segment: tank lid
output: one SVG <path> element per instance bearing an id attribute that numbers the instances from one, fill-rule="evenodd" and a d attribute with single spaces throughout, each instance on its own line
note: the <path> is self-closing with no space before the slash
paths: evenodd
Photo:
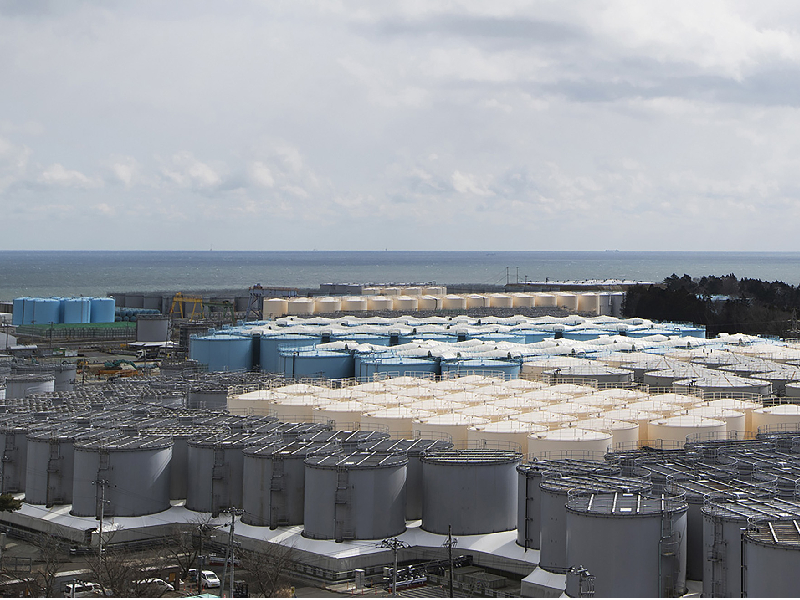
<path id="1" fill-rule="evenodd" d="M 702 508 L 703 514 L 723 519 L 737 521 L 800 518 L 800 502 L 775 498 L 756 499 L 752 498 L 745 498 L 738 500 L 722 501 L 713 499 Z"/>
<path id="2" fill-rule="evenodd" d="M 444 440 L 414 439 L 391 440 L 393 439 L 383 439 L 379 440 L 368 440 L 360 449 L 367 452 L 375 452 L 389 454 L 405 454 L 409 456 L 419 456 L 425 452 L 445 451 L 452 449 L 454 443 Z"/>
<path id="3" fill-rule="evenodd" d="M 800 520 L 796 519 L 787 519 L 785 520 L 776 520 L 763 523 L 759 523 L 746 531 L 745 536 L 746 540 L 763 545 L 770 546 L 783 546 L 790 547 L 794 549 L 800 549 Z"/>
<path id="4" fill-rule="evenodd" d="M 342 444 L 362 444 L 382 440 L 389 438 L 389 434 L 385 432 L 373 431 L 319 431 L 301 434 L 297 437 L 298 441 L 315 442 L 338 442 Z"/>
<path id="5" fill-rule="evenodd" d="M 354 469 L 362 469 L 396 467 L 406 465 L 408 461 L 407 457 L 397 454 L 387 454 L 371 452 L 355 452 L 355 453 L 344 455 L 340 454 L 332 455 L 317 455 L 308 457 L 305 462 L 308 466 L 316 468 L 331 469 L 343 469 L 347 470 Z"/>
<path id="6" fill-rule="evenodd" d="M 688 505 L 682 496 L 661 495 L 657 496 L 650 496 L 639 493 L 617 492 L 608 493 L 581 493 L 571 494 L 566 505 L 567 509 L 576 512 L 603 515 L 631 516 L 656 515 L 666 512 L 675 512 L 687 510 Z"/>
<path id="7" fill-rule="evenodd" d="M 601 475 L 612 476 L 619 475 L 621 470 L 618 465 L 595 461 L 575 459 L 547 460 L 543 459 L 537 459 L 532 462 L 517 466 L 518 472 L 529 477 L 536 477 L 545 472 L 551 472 L 560 473 L 564 475 Z"/>
<path id="8" fill-rule="evenodd" d="M 424 453 L 421 458 L 422 462 L 433 464 L 453 464 L 457 465 L 476 464 L 517 464 L 521 462 L 522 458 L 522 453 L 502 450 L 482 449 L 463 449 L 461 450 L 444 450 L 432 451 Z"/>
<path id="9" fill-rule="evenodd" d="M 281 440 L 279 436 L 274 442 L 249 446 L 243 451 L 244 456 L 261 457 L 276 457 L 287 458 L 292 457 L 303 458 L 317 453 L 330 454 L 341 453 L 342 448 L 336 441 L 326 442 L 309 442 L 296 440 L 288 442 Z"/>
<path id="10" fill-rule="evenodd" d="M 651 483 L 645 479 L 616 476 L 591 475 L 562 476 L 557 473 L 548 473 L 542 478 L 541 489 L 564 494 L 574 490 L 588 492 L 611 492 L 622 491 L 634 493 L 648 491 L 651 487 Z"/>
<path id="11" fill-rule="evenodd" d="M 168 437 L 147 435 L 137 436 L 133 436 L 121 434 L 112 434 L 108 436 L 93 437 L 88 440 L 76 441 L 75 446 L 76 449 L 96 450 L 105 450 L 117 452 L 123 451 L 154 450 L 169 448 L 172 446 L 172 439 Z"/>

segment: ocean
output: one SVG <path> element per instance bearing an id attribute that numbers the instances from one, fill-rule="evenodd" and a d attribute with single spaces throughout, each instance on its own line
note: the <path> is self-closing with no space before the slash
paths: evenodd
<path id="1" fill-rule="evenodd" d="M 304 252 L 156 251 L 1 251 L 0 256 L 0 301 L 22 296 L 103 296 L 111 292 L 152 291 L 244 290 L 253 285 L 317 288 L 320 283 L 414 283 L 434 282 L 441 284 L 467 283 L 503 285 L 508 281 L 578 280 L 589 279 L 626 279 L 657 282 L 672 274 L 694 276 L 735 274 L 738 278 L 748 277 L 797 285 L 800 281 L 800 253 L 750 252 L 549 252 L 457 252 L 405 251 L 352 252 L 312 251 Z"/>

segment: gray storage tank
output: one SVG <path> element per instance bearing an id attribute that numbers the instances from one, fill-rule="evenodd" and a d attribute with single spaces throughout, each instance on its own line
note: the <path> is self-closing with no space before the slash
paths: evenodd
<path id="1" fill-rule="evenodd" d="M 421 457 L 423 482 L 422 529 L 434 533 L 447 535 L 450 525 L 454 535 L 479 535 L 516 529 L 517 507 L 517 483 L 516 468 L 522 460 L 521 453 L 497 450 L 470 450 L 433 451 Z"/>
<path id="2" fill-rule="evenodd" d="M 650 485 L 648 481 L 638 478 L 612 477 L 598 475 L 564 476 L 558 473 L 548 473 L 542 478 L 540 499 L 541 541 L 539 567 L 553 573 L 565 573 L 570 566 L 567 562 L 566 547 L 567 543 L 566 522 L 566 505 L 570 494 L 575 492 L 596 493 L 611 493 L 615 492 L 642 493 L 650 492 Z"/>
<path id="3" fill-rule="evenodd" d="M 248 433 L 238 433 L 223 436 L 206 438 L 202 436 L 188 441 L 188 484 L 186 500 L 186 508 L 195 511 L 216 514 L 224 509 L 242 506 L 243 479 L 243 450 L 246 445 L 279 440 L 268 435 L 255 435 Z"/>
<path id="4" fill-rule="evenodd" d="M 227 409 L 228 387 L 223 385 L 201 384 L 195 384 L 190 387 L 187 396 L 187 408 L 195 410 L 201 409 L 216 410 L 223 410 Z"/>
<path id="5" fill-rule="evenodd" d="M 315 454 L 333 454 L 341 452 L 341 446 L 335 442 L 311 442 L 295 441 L 290 443 L 280 442 L 247 447 L 243 453 L 243 522 L 254 526 L 268 526 L 272 529 L 282 526 L 299 525 L 303 523 L 305 495 L 305 458 Z"/>
<path id="6" fill-rule="evenodd" d="M 25 501 L 30 504 L 36 504 L 48 506 L 67 504 L 71 504 L 74 484 L 74 444 L 76 439 L 89 438 L 93 433 L 85 427 L 77 425 L 60 427 L 52 427 L 30 432 L 27 436 L 27 447 Z"/>
<path id="7" fill-rule="evenodd" d="M 407 460 L 404 456 L 359 452 L 348 455 L 328 455 L 312 456 L 306 459 L 304 517 L 304 536 L 315 539 L 332 539 L 336 541 L 363 539 L 381 539 L 395 536 L 405 532 L 406 488 Z"/>
<path id="8" fill-rule="evenodd" d="M 105 515 L 121 517 L 141 516 L 160 512 L 170 508 L 169 490 L 172 443 L 171 438 L 152 436 L 135 436 L 118 435 L 87 441 L 76 441 L 74 448 L 74 475 L 72 515 L 86 517 L 99 516 L 99 502 L 105 493 Z"/>
<path id="9" fill-rule="evenodd" d="M 23 398 L 30 395 L 46 393 L 55 391 L 55 378 L 53 373 L 41 373 L 37 374 L 33 374 L 15 375 L 7 377 L 5 382 L 6 388 L 6 399 L 12 399 Z"/>
<path id="10" fill-rule="evenodd" d="M 639 494 L 615 492 L 611 493 L 571 494 L 566 505 L 567 559 L 568 567 L 581 566 L 594 576 L 594 596 L 599 597 L 677 597 L 686 592 L 686 521 L 687 505 L 681 496 L 660 496 L 650 497 Z"/>
<path id="11" fill-rule="evenodd" d="M 2 454 L 0 462 L 2 486 L 0 488 L 0 492 L 4 493 L 8 492 L 17 493 L 25 491 L 27 463 L 27 441 L 28 427 L 11 423 L 0 425 L 0 450 Z"/>
<path id="12" fill-rule="evenodd" d="M 798 592 L 796 575 L 800 566 L 800 519 L 791 519 L 760 522 L 750 527 L 744 533 L 742 542 L 743 552 L 742 568 L 744 572 L 744 597 L 763 598 L 781 598 L 796 597 Z"/>
<path id="13" fill-rule="evenodd" d="M 453 446 L 452 442 L 441 440 L 427 440 L 423 439 L 407 440 L 397 440 L 386 439 L 378 441 L 370 441 L 364 444 L 360 449 L 367 452 L 373 452 L 385 454 L 398 454 L 408 458 L 406 489 L 406 520 L 417 520 L 422 518 L 423 485 L 422 464 L 422 456 L 427 452 L 445 451 L 451 450 Z"/>
<path id="14" fill-rule="evenodd" d="M 740 597 L 742 590 L 742 553 L 742 529 L 746 528 L 750 522 L 762 520 L 800 518 L 800 502 L 775 499 L 748 499 L 722 502 L 712 501 L 703 508 L 704 531 L 703 536 L 705 563 L 703 582 L 703 597 Z"/>
<path id="15" fill-rule="evenodd" d="M 333 430 L 329 431 L 321 431 L 299 435 L 297 439 L 299 441 L 321 443 L 335 443 L 340 445 L 342 453 L 351 453 L 360 450 L 364 450 L 364 446 L 373 443 L 388 439 L 390 435 L 386 432 L 372 431 L 352 431 Z"/>
<path id="16" fill-rule="evenodd" d="M 517 467 L 518 477 L 517 530 L 517 544 L 525 548 L 540 549 L 541 517 L 541 486 L 542 476 L 547 472 L 559 473 L 563 475 L 596 475 L 613 476 L 621 474 L 618 466 L 594 461 L 566 460 L 537 460 Z"/>

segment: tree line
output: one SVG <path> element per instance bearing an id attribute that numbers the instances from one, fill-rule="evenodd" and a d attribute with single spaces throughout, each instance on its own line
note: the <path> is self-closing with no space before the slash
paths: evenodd
<path id="1" fill-rule="evenodd" d="M 733 273 L 723 276 L 708 276 L 695 279 L 685 273 L 681 278 L 675 274 L 667 277 L 661 284 L 632 286 L 627 292 L 623 306 L 623 314 L 628 317 L 638 317 L 661 321 L 688 322 L 705 325 L 709 338 L 721 333 L 739 333 L 785 337 L 800 337 L 795 330 L 794 317 L 800 306 L 800 287 L 777 281 L 769 282 L 747 278 L 739 279 Z"/>

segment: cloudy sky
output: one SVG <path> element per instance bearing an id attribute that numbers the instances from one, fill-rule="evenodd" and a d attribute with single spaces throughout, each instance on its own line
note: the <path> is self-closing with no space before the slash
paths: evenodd
<path id="1" fill-rule="evenodd" d="M 0 0 L 0 249 L 410 250 L 800 250 L 800 2 L 477 1 L 402 0 L 397 2 L 144 0 L 140 1 Z"/>

